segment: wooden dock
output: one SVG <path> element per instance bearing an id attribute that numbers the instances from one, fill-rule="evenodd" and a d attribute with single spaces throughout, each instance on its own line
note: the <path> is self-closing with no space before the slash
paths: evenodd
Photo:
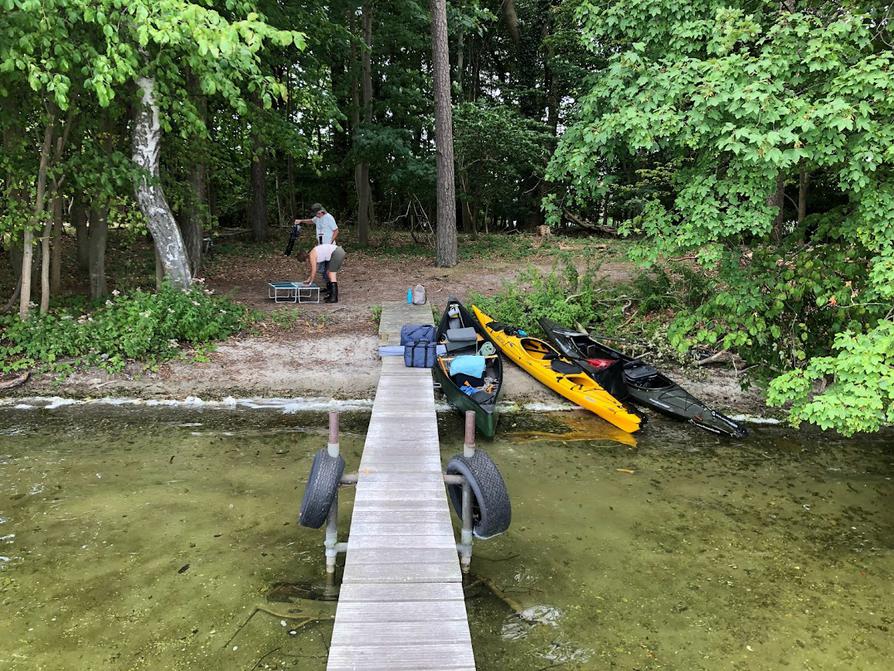
<path id="1" fill-rule="evenodd" d="M 404 368 L 402 357 L 384 357 L 360 467 L 343 578 L 328 661 L 327 670 L 475 670 L 458 556 L 443 479 L 431 373 L 429 369 Z M 385 305 L 380 322 L 381 344 L 398 344 L 401 325 L 408 323 L 432 323 L 431 307 L 394 303 Z"/>

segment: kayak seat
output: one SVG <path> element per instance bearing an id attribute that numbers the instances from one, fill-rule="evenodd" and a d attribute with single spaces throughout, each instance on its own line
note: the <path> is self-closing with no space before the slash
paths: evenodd
<path id="1" fill-rule="evenodd" d="M 577 365 L 554 358 L 550 360 L 550 366 L 553 371 L 563 374 L 578 374 L 584 371 Z"/>
<path id="2" fill-rule="evenodd" d="M 641 362 L 631 362 L 625 365 L 624 376 L 635 381 L 641 381 L 654 376 L 658 374 L 657 369 Z"/>
<path id="3" fill-rule="evenodd" d="M 486 324 L 486 327 L 496 332 L 503 332 L 510 336 L 522 336 L 527 334 L 524 331 L 515 326 L 509 325 L 494 321 L 492 321 Z"/>
<path id="4" fill-rule="evenodd" d="M 587 363 L 595 369 L 598 370 L 602 370 L 609 367 L 617 361 L 613 359 L 597 358 L 587 358 Z"/>

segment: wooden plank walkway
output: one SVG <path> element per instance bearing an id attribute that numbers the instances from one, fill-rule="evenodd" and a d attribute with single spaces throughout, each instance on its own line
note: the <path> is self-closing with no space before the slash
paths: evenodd
<path id="1" fill-rule="evenodd" d="M 384 357 L 382 369 L 361 462 L 349 538 L 346 561 L 327 667 L 328 671 L 359 670 L 474 670 L 475 665 L 464 599 L 460 567 L 443 480 L 431 374 L 429 369 L 404 368 L 402 357 Z M 398 345 L 400 328 L 405 323 L 432 323 L 431 307 L 392 303 L 384 306 L 380 321 L 380 343 Z"/>

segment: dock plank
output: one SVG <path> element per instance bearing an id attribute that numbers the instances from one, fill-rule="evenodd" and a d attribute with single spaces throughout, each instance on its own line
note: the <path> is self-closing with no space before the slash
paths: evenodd
<path id="1" fill-rule="evenodd" d="M 367 584 L 348 584 L 342 586 L 339 596 L 339 603 L 348 603 L 367 602 L 374 603 L 383 602 L 396 603 L 410 601 L 418 602 L 427 601 L 464 601 L 464 593 L 461 583 L 433 583 L 405 585 L 393 585 L 381 583 L 369 583 Z"/>
<path id="2" fill-rule="evenodd" d="M 450 510 L 444 486 L 432 381 L 429 369 L 405 368 L 401 357 L 384 357 L 359 470 L 342 582 L 327 666 L 328 671 L 355 669 L 390 671 L 474 671 L 475 665 Z M 382 344 L 398 344 L 401 325 L 409 323 L 431 323 L 431 308 L 397 303 L 383 306 L 379 335 Z"/>
<path id="3" fill-rule="evenodd" d="M 397 645 L 388 647 L 356 646 L 334 646 L 330 648 L 328 671 L 339 671 L 353 669 L 392 671 L 405 671 L 422 669 L 431 670 L 443 670 L 474 669 L 474 660 L 472 653 L 471 644 L 441 644 L 437 645 Z"/>

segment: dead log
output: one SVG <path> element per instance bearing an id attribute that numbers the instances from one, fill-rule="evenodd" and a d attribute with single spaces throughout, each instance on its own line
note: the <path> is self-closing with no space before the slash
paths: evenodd
<path id="1" fill-rule="evenodd" d="M 25 373 L 21 374 L 14 378 L 7 380 L 0 381 L 0 390 L 5 390 L 13 388 L 21 385 L 25 383 L 30 377 L 30 372 L 26 371 Z"/>
<path id="2" fill-rule="evenodd" d="M 725 363 L 731 363 L 737 370 L 743 367 L 745 363 L 743 359 L 736 354 L 732 353 L 727 350 L 722 350 L 696 362 L 696 366 L 702 366 Z"/>
<path id="3" fill-rule="evenodd" d="M 578 226 L 587 230 L 616 238 L 619 234 L 618 230 L 612 227 L 595 223 L 590 221 L 571 212 L 567 209 L 563 209 L 563 216 Z"/>

